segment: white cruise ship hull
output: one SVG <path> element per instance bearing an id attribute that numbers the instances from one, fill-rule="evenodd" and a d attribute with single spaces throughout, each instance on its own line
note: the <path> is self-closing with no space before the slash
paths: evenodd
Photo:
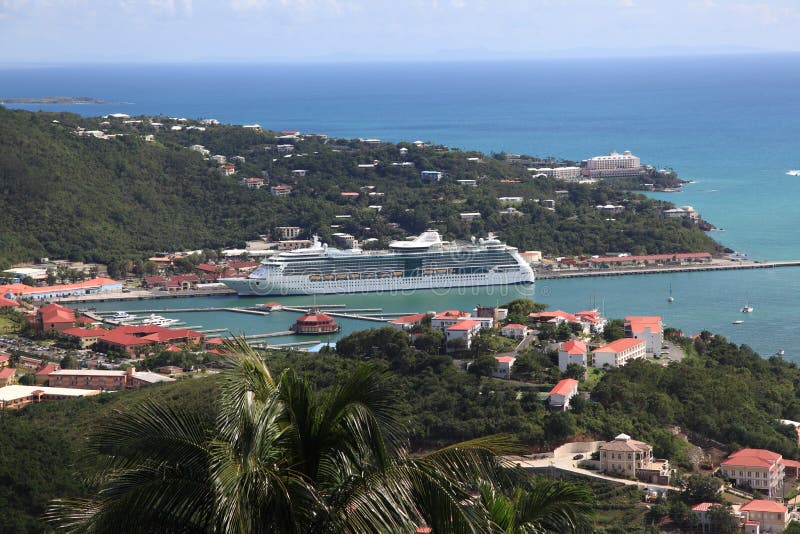
<path id="1" fill-rule="evenodd" d="M 519 271 L 513 271 L 467 274 L 452 274 L 406 277 L 374 278 L 311 281 L 308 276 L 279 276 L 260 278 L 238 278 L 219 280 L 242 296 L 296 295 L 368 293 L 366 292 L 400 292 L 435 289 L 445 290 L 452 288 L 529 284 L 534 282 L 533 270 L 527 265 L 521 265 Z"/>

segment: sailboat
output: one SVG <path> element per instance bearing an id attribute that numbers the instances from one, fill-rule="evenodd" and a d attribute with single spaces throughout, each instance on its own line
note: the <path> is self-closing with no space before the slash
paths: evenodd
<path id="1" fill-rule="evenodd" d="M 674 300 L 674 298 L 672 294 L 672 288 L 671 283 L 670 281 L 669 288 L 669 294 L 667 298 L 668 303 L 669 302 L 673 302 Z"/>
<path id="2" fill-rule="evenodd" d="M 740 309 L 741 313 L 751 313 L 754 309 L 753 307 L 749 305 L 749 296 L 747 296 L 745 305 Z"/>

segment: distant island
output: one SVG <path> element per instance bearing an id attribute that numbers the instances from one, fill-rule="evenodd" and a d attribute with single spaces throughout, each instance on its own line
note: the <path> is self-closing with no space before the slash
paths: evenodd
<path id="1" fill-rule="evenodd" d="M 49 97 L 31 98 L 0 98 L 0 103 L 11 104 L 125 104 L 125 102 L 115 102 L 91 97 L 81 96 L 76 97 L 64 96 L 47 96 Z"/>

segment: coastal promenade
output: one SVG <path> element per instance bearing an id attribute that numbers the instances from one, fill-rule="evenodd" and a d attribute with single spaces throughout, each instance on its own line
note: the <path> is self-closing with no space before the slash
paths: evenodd
<path id="1" fill-rule="evenodd" d="M 790 260 L 766 262 L 727 260 L 718 259 L 709 263 L 703 264 L 667 266 L 666 265 L 600 269 L 567 269 L 561 270 L 535 269 L 536 280 L 592 277 L 663 274 L 681 272 L 738 270 L 753 269 L 766 269 L 786 267 L 800 267 L 800 260 Z"/>

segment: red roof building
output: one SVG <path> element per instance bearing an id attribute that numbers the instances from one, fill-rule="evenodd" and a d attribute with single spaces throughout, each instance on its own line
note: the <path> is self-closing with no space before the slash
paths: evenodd
<path id="1" fill-rule="evenodd" d="M 569 409 L 571 399 L 578 394 L 578 381 L 571 378 L 560 380 L 548 394 L 548 402 L 551 409 L 558 410 L 565 410 Z"/>
<path id="2" fill-rule="evenodd" d="M 573 364 L 586 368 L 588 364 L 588 353 L 586 345 L 581 341 L 577 339 L 573 339 L 563 343 L 562 344 L 558 352 L 559 358 L 559 369 L 565 373 L 569 365 Z"/>
<path id="3" fill-rule="evenodd" d="M 37 310 L 35 318 L 35 323 L 37 330 L 45 332 L 61 332 L 74 326 L 76 318 L 74 310 L 70 308 L 57 304 L 45 304 Z"/>
<path id="4" fill-rule="evenodd" d="M 49 378 L 49 374 L 59 369 L 61 367 L 57 364 L 53 363 L 48 363 L 36 371 L 35 375 L 36 385 L 42 385 L 47 384 Z"/>
<path id="5" fill-rule="evenodd" d="M 706 251 L 701 253 L 686 253 L 643 255 L 615 256 L 605 257 L 590 258 L 589 261 L 594 267 L 605 265 L 615 266 L 629 264 L 652 263 L 674 263 L 697 262 L 710 262 L 712 258 L 711 254 Z"/>
<path id="6" fill-rule="evenodd" d="M 632 338 L 621 338 L 610 343 L 593 351 L 594 367 L 598 368 L 611 367 L 620 367 L 632 360 L 646 357 L 646 344 L 644 341 Z"/>
<path id="7" fill-rule="evenodd" d="M 764 449 L 745 448 L 730 454 L 720 465 L 720 472 L 726 477 L 734 481 L 736 485 L 753 488 L 772 498 L 781 497 L 783 488 L 783 481 L 785 477 L 785 467 L 780 454 Z"/>
<path id="8" fill-rule="evenodd" d="M 16 379 L 16 370 L 12 368 L 7 367 L 0 369 L 0 387 L 4 387 L 15 383 Z"/>
<path id="9" fill-rule="evenodd" d="M 18 307 L 19 303 L 15 300 L 1 296 L 0 297 L 0 308 L 7 307 Z"/>
<path id="10" fill-rule="evenodd" d="M 320 313 L 317 309 L 312 309 L 310 312 L 300 317 L 291 328 L 294 333 L 302 335 L 318 334 L 335 333 L 339 331 L 340 327 L 331 316 L 324 313 Z"/>
<path id="11" fill-rule="evenodd" d="M 417 314 L 409 315 L 398 317 L 387 323 L 391 326 L 404 330 L 410 330 L 416 325 L 420 324 L 430 314 L 423 313 Z"/>

